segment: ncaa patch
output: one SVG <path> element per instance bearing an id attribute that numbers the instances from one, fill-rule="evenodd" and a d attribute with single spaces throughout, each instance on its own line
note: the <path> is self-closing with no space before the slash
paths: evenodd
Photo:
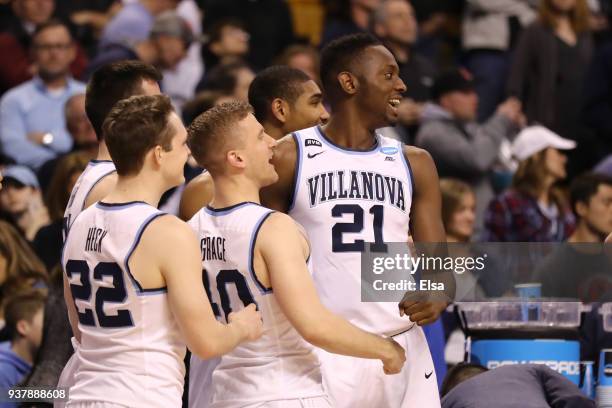
<path id="1" fill-rule="evenodd" d="M 396 154 L 399 151 L 398 148 L 390 146 L 386 146 L 388 147 L 382 147 L 380 150 L 383 154 L 390 155 Z"/>
<path id="2" fill-rule="evenodd" d="M 322 146 L 321 142 L 315 139 L 306 139 L 305 141 L 305 145 L 306 147 L 311 146 L 315 146 L 322 147 Z"/>

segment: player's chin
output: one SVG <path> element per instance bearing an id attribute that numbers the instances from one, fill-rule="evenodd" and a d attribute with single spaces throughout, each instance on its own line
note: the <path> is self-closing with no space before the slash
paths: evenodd
<path id="1" fill-rule="evenodd" d="M 397 113 L 397 111 L 393 111 L 387 110 L 385 117 L 386 124 L 383 126 L 393 126 L 397 124 L 399 119 L 399 117 Z"/>
<path id="2" fill-rule="evenodd" d="M 277 182 L 279 178 L 278 174 L 274 168 L 273 166 L 271 170 L 272 171 L 270 171 L 266 180 L 263 186 L 261 187 L 265 187 L 273 184 Z"/>

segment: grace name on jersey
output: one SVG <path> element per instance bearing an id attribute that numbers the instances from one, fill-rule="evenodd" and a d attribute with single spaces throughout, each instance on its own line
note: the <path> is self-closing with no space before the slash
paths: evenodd
<path id="1" fill-rule="evenodd" d="M 102 241 L 107 234 L 106 230 L 95 227 L 89 228 L 85 245 L 85 251 L 91 251 L 101 253 Z"/>
<path id="2" fill-rule="evenodd" d="M 340 171 L 320 173 L 307 179 L 307 183 L 309 191 L 309 201 L 311 207 L 329 201 L 343 199 L 354 199 L 383 202 L 387 202 L 404 212 L 406 211 L 405 204 L 405 196 L 404 183 L 396 178 L 391 176 L 382 175 L 375 172 L 359 171 L 348 171 L 340 170 Z"/>
<path id="3" fill-rule="evenodd" d="M 202 261 L 211 260 L 226 261 L 225 254 L 225 238 L 219 237 L 210 236 L 202 238 L 200 244 L 202 255 Z"/>

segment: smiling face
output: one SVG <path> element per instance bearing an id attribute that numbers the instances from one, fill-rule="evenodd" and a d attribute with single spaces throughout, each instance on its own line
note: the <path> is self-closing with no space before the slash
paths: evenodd
<path id="1" fill-rule="evenodd" d="M 324 123 L 329 119 L 329 114 L 323 105 L 322 100 L 322 93 L 318 85 L 314 81 L 310 80 L 300 85 L 303 91 L 298 97 L 293 104 L 289 104 L 289 113 L 287 116 L 287 120 L 283 127 L 284 133 L 290 133 L 294 131 L 303 129 Z"/>
<path id="2" fill-rule="evenodd" d="M 250 179 L 254 181 L 260 187 L 264 187 L 275 183 L 278 179 L 278 175 L 274 167 L 270 162 L 272 159 L 276 142 L 272 137 L 266 134 L 263 127 L 252 114 L 248 114 L 245 118 L 238 122 L 236 131 L 242 136 L 242 146 L 235 151 L 244 158 L 244 174 Z"/>
<path id="3" fill-rule="evenodd" d="M 365 48 L 355 72 L 359 85 L 356 101 L 364 117 L 375 128 L 388 126 L 396 123 L 398 119 L 398 109 L 402 96 L 407 88 L 399 76 L 399 68 L 395 59 L 388 49 L 380 45 Z"/>

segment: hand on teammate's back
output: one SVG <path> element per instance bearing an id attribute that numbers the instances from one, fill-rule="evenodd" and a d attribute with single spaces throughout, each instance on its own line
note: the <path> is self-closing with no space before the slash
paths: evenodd
<path id="1" fill-rule="evenodd" d="M 256 340 L 262 336 L 263 330 L 263 324 L 261 314 L 256 308 L 255 304 L 252 303 L 243 309 L 237 312 L 233 312 L 229 314 L 228 319 L 229 323 L 237 325 L 243 329 L 245 340 Z"/>
<path id="2" fill-rule="evenodd" d="M 391 346 L 390 348 L 391 352 L 389 356 L 383 360 L 383 369 L 384 373 L 388 375 L 397 374 L 401 371 L 406 359 L 405 352 L 404 348 L 399 345 L 396 341 L 389 337 L 387 340 Z"/>

